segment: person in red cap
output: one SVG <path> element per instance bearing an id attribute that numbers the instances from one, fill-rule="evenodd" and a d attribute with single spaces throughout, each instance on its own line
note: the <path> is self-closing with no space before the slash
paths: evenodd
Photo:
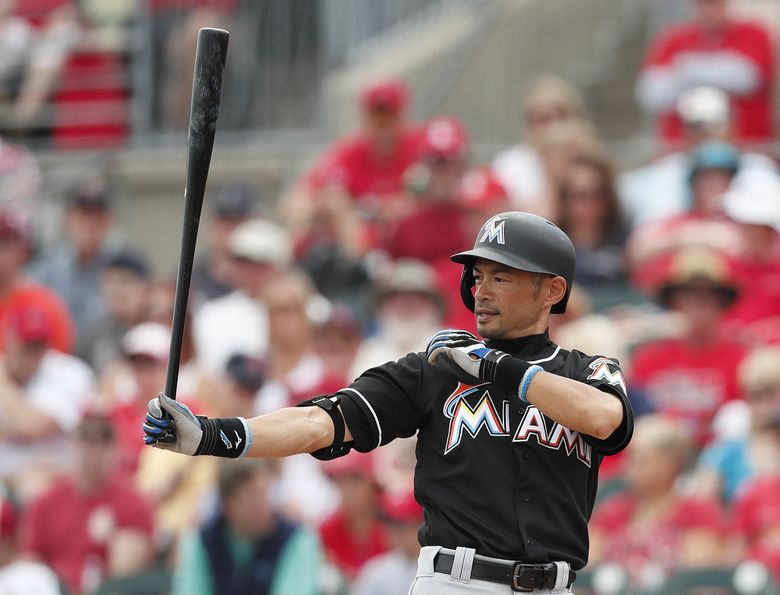
<path id="1" fill-rule="evenodd" d="M 423 520 L 423 510 L 414 498 L 414 494 L 411 491 L 397 494 L 386 494 L 381 501 L 380 517 L 387 527 L 390 550 L 368 561 L 360 571 L 350 591 L 350 595 L 405 595 L 408 591 L 407 585 L 411 584 L 415 578 L 420 547 L 418 540 L 418 529 Z"/>
<path id="2" fill-rule="evenodd" d="M 20 554 L 17 541 L 18 513 L 13 503 L 0 488 L 0 593 L 8 594 L 19 593 L 34 593 L 38 595 L 62 595 L 57 577 L 49 568 L 42 564 L 23 559 Z"/>
<path id="3" fill-rule="evenodd" d="M 336 236 L 337 241 L 357 244 L 357 251 L 372 243 L 377 232 L 371 225 L 354 221 L 358 212 L 364 221 L 382 220 L 390 216 L 386 212 L 389 204 L 403 192 L 403 174 L 417 159 L 420 134 L 418 129 L 408 121 L 406 113 L 411 94 L 403 81 L 390 79 L 365 87 L 360 95 L 361 128 L 356 132 L 332 144 L 282 201 L 282 215 L 292 230 L 297 244 L 309 244 L 313 241 L 326 241 L 319 236 Z"/>
<path id="4" fill-rule="evenodd" d="M 348 582 L 352 581 L 360 569 L 369 559 L 386 551 L 388 546 L 386 533 L 377 516 L 381 491 L 376 479 L 372 456 L 365 453 L 354 452 L 340 459 L 323 463 L 325 471 L 336 484 L 340 492 L 342 501 L 339 509 L 320 526 L 320 536 L 327 557 Z"/>
<path id="5" fill-rule="evenodd" d="M 52 347 L 68 354 L 73 347 L 74 333 L 73 323 L 66 305 L 52 290 L 32 282 L 24 275 L 23 268 L 28 258 L 31 238 L 31 230 L 28 222 L 23 214 L 10 209 L 0 210 L 0 325 L 5 317 L 6 311 L 10 309 L 18 302 L 35 303 L 49 312 L 52 325 Z M 0 353 L 4 350 L 4 338 L 0 332 Z"/>
<path id="6" fill-rule="evenodd" d="M 390 232 L 386 249 L 393 258 L 412 258 L 432 263 L 449 256 L 468 245 L 470 236 L 466 227 L 463 210 L 459 200 L 463 178 L 467 170 L 469 153 L 469 136 L 464 124 L 455 118 L 447 116 L 436 116 L 425 125 L 420 146 L 420 161 L 406 172 L 406 182 L 410 197 L 411 212 L 400 219 Z"/>
<path id="7" fill-rule="evenodd" d="M 76 357 L 65 354 L 50 348 L 54 330 L 50 311 L 34 302 L 17 301 L 5 314 L 0 331 L 4 337 L 6 349 L 0 363 L 0 453 L 0 480 L 10 481 L 17 490 L 25 494 L 36 490 L 40 480 L 56 472 L 69 460 L 65 435 L 75 428 L 94 395 L 94 375 L 88 366 Z"/>

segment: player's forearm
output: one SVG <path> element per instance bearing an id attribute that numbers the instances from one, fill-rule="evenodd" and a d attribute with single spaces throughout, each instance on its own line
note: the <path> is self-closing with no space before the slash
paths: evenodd
<path id="1" fill-rule="evenodd" d="M 247 456 L 257 458 L 283 457 L 295 454 L 312 452 L 331 445 L 334 438 L 334 430 L 333 423 L 326 412 L 318 407 L 286 408 L 248 420 L 252 441 Z"/>
<path id="2" fill-rule="evenodd" d="M 615 396 L 578 381 L 541 371 L 533 377 L 526 394 L 527 401 L 535 406 L 546 416 L 568 428 L 599 439 L 606 439 L 621 425 L 624 413 L 620 400 Z"/>

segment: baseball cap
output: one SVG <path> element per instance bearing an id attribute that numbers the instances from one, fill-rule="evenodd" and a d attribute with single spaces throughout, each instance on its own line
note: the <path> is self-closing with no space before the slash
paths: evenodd
<path id="1" fill-rule="evenodd" d="M 434 269 L 424 262 L 413 259 L 398 259 L 393 264 L 388 275 L 377 282 L 377 301 L 381 302 L 383 298 L 399 293 L 415 293 L 427 295 L 442 306 L 443 299 Z"/>
<path id="2" fill-rule="evenodd" d="M 291 242 L 287 231 L 277 224 L 267 220 L 253 219 L 240 224 L 231 234 L 228 239 L 228 247 L 231 254 L 235 257 L 258 263 L 268 263 L 283 266 L 288 264 L 292 256 Z"/>
<path id="3" fill-rule="evenodd" d="M 68 201 L 71 206 L 91 210 L 98 210 L 105 211 L 111 209 L 111 202 L 109 190 L 105 181 L 99 178 L 89 178 L 83 180 L 71 189 L 68 197 Z"/>
<path id="4" fill-rule="evenodd" d="M 720 141 L 710 141 L 700 144 L 693 152 L 691 158 L 690 180 L 692 181 L 698 173 L 704 170 L 711 170 L 716 169 L 728 171 L 731 175 L 735 175 L 739 168 L 739 152 L 734 146 L 728 143 Z"/>
<path id="5" fill-rule="evenodd" d="M 117 252 L 109 256 L 105 264 L 106 268 L 119 269 L 128 271 L 143 279 L 148 279 L 151 275 L 150 266 L 146 257 L 141 253 L 133 249 L 128 248 Z"/>
<path id="6" fill-rule="evenodd" d="M 730 265 L 726 258 L 714 250 L 708 248 L 690 247 L 679 251 L 670 259 L 664 280 L 658 291 L 658 299 L 661 304 L 668 306 L 672 296 L 677 290 L 697 288 L 711 289 L 721 294 L 724 308 L 731 304 L 736 298 L 738 294 L 737 286 L 733 280 Z"/>
<path id="7" fill-rule="evenodd" d="M 688 126 L 699 127 L 724 126 L 730 122 L 730 109 L 728 95 L 723 91 L 714 87 L 700 86 L 688 90 L 681 94 L 677 104 L 677 112 L 683 122 Z"/>
<path id="8" fill-rule="evenodd" d="M 396 112 L 403 110 L 408 104 L 410 94 L 407 86 L 401 79 L 391 79 L 378 82 L 367 86 L 361 91 L 360 98 L 360 102 L 364 110 L 382 110 Z"/>
<path id="9" fill-rule="evenodd" d="M 7 308 L 3 324 L 4 328 L 18 338 L 23 344 L 43 344 L 48 346 L 52 338 L 53 324 L 50 313 L 43 305 L 27 299 L 14 300 Z"/>
<path id="10" fill-rule="evenodd" d="M 742 223 L 770 226 L 780 232 L 780 176 L 773 171 L 756 168 L 740 172 L 733 180 L 723 199 L 723 206 L 725 214 L 733 220 Z"/>
<path id="11" fill-rule="evenodd" d="M 234 184 L 223 186 L 216 195 L 213 205 L 213 211 L 214 215 L 220 218 L 237 220 L 246 219 L 251 213 L 256 199 L 254 191 L 247 185 L 241 184 Z"/>
<path id="12" fill-rule="evenodd" d="M 121 342 L 122 353 L 128 358 L 140 356 L 145 356 L 158 361 L 163 361 L 167 359 L 169 354 L 171 335 L 170 327 L 154 322 L 145 322 L 135 326 L 124 335 Z"/>
<path id="13" fill-rule="evenodd" d="M 391 523 L 406 524 L 420 524 L 423 519 L 423 510 L 414 497 L 414 493 L 410 491 L 398 494 L 384 493 L 380 501 L 380 517 L 386 521 Z"/>
<path id="14" fill-rule="evenodd" d="M 227 361 L 225 370 L 228 376 L 241 387 L 250 391 L 255 392 L 261 388 L 265 381 L 266 367 L 265 363 L 262 359 L 238 353 L 232 355 Z"/>
<path id="15" fill-rule="evenodd" d="M 467 208 L 486 208 L 494 205 L 498 208 L 507 200 L 508 196 L 505 188 L 492 173 L 488 168 L 482 167 L 469 170 L 462 178 L 460 198 L 463 205 Z"/>
<path id="16" fill-rule="evenodd" d="M 457 118 L 446 116 L 438 116 L 433 118 L 424 126 L 420 149 L 421 156 L 425 159 L 454 160 L 463 159 L 467 154 L 469 142 L 468 133 L 464 125 Z"/>

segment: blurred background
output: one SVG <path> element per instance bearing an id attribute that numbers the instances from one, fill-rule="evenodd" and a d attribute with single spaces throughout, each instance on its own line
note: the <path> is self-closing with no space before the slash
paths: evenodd
<path id="1" fill-rule="evenodd" d="M 578 259 L 576 283 L 566 315 L 552 317 L 551 337 L 562 346 L 620 359 L 637 417 L 636 436 L 627 451 L 604 461 L 591 528 L 591 560 L 574 585 L 576 592 L 602 595 L 666 593 L 775 594 L 780 576 L 780 195 L 777 74 L 780 0 L 7 0 L 0 2 L 0 593 L 229 593 L 402 595 L 414 576 L 422 511 L 411 495 L 415 439 L 397 441 L 379 451 L 322 464 L 307 455 L 274 462 L 191 459 L 142 447 L 140 427 L 148 399 L 164 387 L 180 236 L 188 119 L 197 30 L 203 25 L 231 31 L 220 116 L 200 231 L 178 396 L 199 414 L 250 417 L 342 388 L 367 368 L 421 349 L 442 327 L 476 329 L 458 294 L 460 268 L 448 256 L 471 246 L 482 222 L 505 209 L 535 212 L 557 222 L 574 241 Z"/>

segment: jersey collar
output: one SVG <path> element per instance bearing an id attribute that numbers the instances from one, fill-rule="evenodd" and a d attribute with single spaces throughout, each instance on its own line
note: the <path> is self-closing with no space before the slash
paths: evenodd
<path id="1" fill-rule="evenodd" d="M 534 334 L 519 338 L 506 340 L 497 340 L 489 339 L 485 340 L 485 344 L 490 348 L 504 351 L 516 357 L 527 359 L 534 356 L 541 357 L 545 355 L 553 344 L 549 337 L 549 333 L 546 329 L 545 332 L 540 334 Z"/>

